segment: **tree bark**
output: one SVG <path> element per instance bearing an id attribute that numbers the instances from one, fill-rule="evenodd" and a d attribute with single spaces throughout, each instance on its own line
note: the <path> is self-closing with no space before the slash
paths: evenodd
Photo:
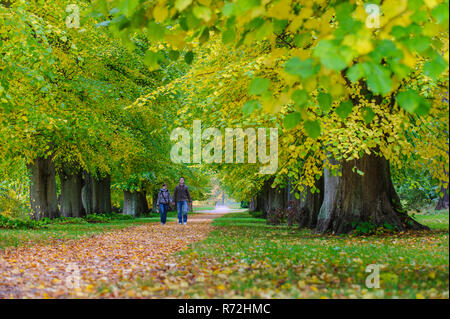
<path id="1" fill-rule="evenodd" d="M 335 198 L 329 216 L 329 220 L 326 226 L 322 226 L 318 229 L 321 233 L 330 232 L 337 234 L 348 233 L 355 229 L 359 223 L 367 223 L 379 227 L 388 224 L 396 230 L 419 229 L 428 229 L 428 227 L 421 225 L 408 216 L 401 208 L 400 201 L 391 181 L 389 162 L 385 158 L 372 155 L 365 155 L 360 159 L 342 162 L 342 176 L 339 184 L 337 188 Z M 364 172 L 364 175 L 357 174 L 356 169 Z"/>
<path id="2" fill-rule="evenodd" d="M 82 203 L 86 214 L 90 214 L 94 213 L 93 207 L 93 203 L 92 180 L 93 178 L 88 172 L 84 171 L 83 173 L 83 177 L 82 198 Z"/>
<path id="3" fill-rule="evenodd" d="M 149 209 L 147 200 L 144 192 L 131 192 L 126 190 L 125 192 L 124 190 L 124 201 L 123 214 L 131 215 L 136 217 L 148 212 Z"/>
<path id="4" fill-rule="evenodd" d="M 39 157 L 35 159 L 33 163 L 27 165 L 30 175 L 31 182 L 30 185 L 30 200 L 32 212 L 32 219 L 39 220 L 43 218 L 55 218 L 59 216 L 56 190 L 55 169 L 54 164 L 51 158 L 45 158 Z"/>
<path id="5" fill-rule="evenodd" d="M 157 202 L 158 197 L 158 193 L 154 193 L 152 197 L 152 210 L 153 212 L 157 212 L 158 211 Z"/>
<path id="6" fill-rule="evenodd" d="M 109 213 L 112 211 L 111 204 L 111 196 L 110 183 L 111 185 L 110 175 L 100 178 L 96 178 L 88 173 L 84 173 L 84 184 L 82 192 L 83 205 L 87 214 L 98 213 Z"/>
<path id="7" fill-rule="evenodd" d="M 321 208 L 318 215 L 318 219 L 316 229 L 317 232 L 321 233 L 328 229 L 331 219 L 331 212 L 332 206 L 334 202 L 340 180 L 339 176 L 335 176 L 328 170 L 324 168 L 324 196 Z M 337 161 L 333 159 L 330 159 L 330 163 L 334 165 L 337 164 Z"/>
<path id="8" fill-rule="evenodd" d="M 445 189 L 442 185 L 441 187 L 441 191 L 443 194 L 443 196 L 439 198 L 438 202 L 435 208 L 435 210 L 440 210 L 449 209 L 449 196 L 448 185 Z"/>
<path id="9" fill-rule="evenodd" d="M 61 183 L 61 195 L 60 208 L 61 216 L 68 217 L 81 217 L 85 215 L 85 210 L 83 206 L 82 199 L 82 195 L 83 179 L 81 171 L 77 172 L 72 172 L 62 169 L 59 174 Z"/>
<path id="10" fill-rule="evenodd" d="M 438 210 L 449 209 L 449 192 L 448 187 L 449 189 L 449 183 L 448 172 L 447 172 L 444 167 L 444 172 L 447 177 L 447 180 L 442 182 L 447 183 L 447 187 L 441 186 L 441 191 L 443 194 L 443 196 L 439 198 L 438 202 L 435 208 L 435 210 Z M 447 150 L 448 148 L 448 143 L 447 145 Z M 448 156 L 448 151 L 447 154 Z"/>
<path id="11" fill-rule="evenodd" d="M 299 199 L 294 199 L 289 203 L 288 216 L 288 224 L 292 225 L 296 222 L 300 228 L 308 228 L 312 229 L 316 227 L 318 219 L 319 212 L 322 205 L 323 200 L 324 196 L 324 179 L 322 176 L 316 183 L 316 189 L 319 190 L 312 193 L 309 187 L 300 194 Z"/>
<path id="12" fill-rule="evenodd" d="M 261 203 L 262 217 L 266 219 L 269 212 L 271 207 L 270 198 L 269 194 L 270 192 L 271 185 L 273 181 L 273 179 L 272 179 L 265 181 L 261 192 Z"/>

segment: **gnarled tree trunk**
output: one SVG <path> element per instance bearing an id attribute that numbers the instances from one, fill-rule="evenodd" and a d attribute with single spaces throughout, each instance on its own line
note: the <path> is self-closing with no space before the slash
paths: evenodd
<path id="1" fill-rule="evenodd" d="M 441 187 L 441 191 L 443 194 L 443 196 L 439 198 L 437 205 L 436 204 L 435 210 L 438 210 L 449 209 L 449 198 L 448 185 L 445 189 L 442 185 Z"/>
<path id="2" fill-rule="evenodd" d="M 61 216 L 68 217 L 81 217 L 85 215 L 85 210 L 82 203 L 82 195 L 83 179 L 81 171 L 77 172 L 72 172 L 62 169 L 59 174 L 61 183 L 61 195 L 60 208 Z"/>
<path id="3" fill-rule="evenodd" d="M 401 211 L 400 201 L 391 181 L 389 162 L 385 158 L 372 155 L 365 155 L 360 159 L 342 162 L 342 175 L 329 216 L 329 220 L 326 227 L 322 226 L 320 230 L 322 233 L 328 231 L 337 234 L 348 233 L 355 229 L 359 223 L 367 223 L 378 226 L 390 225 L 398 230 L 415 229 L 428 229 L 428 227 L 421 225 L 409 217 L 406 213 Z M 364 175 L 357 174 L 356 168 L 364 173 Z"/>
<path id="4" fill-rule="evenodd" d="M 158 196 L 158 192 L 154 193 L 153 192 L 152 199 L 152 210 L 153 212 L 157 212 L 158 211 L 157 202 Z"/>
<path id="5" fill-rule="evenodd" d="M 316 183 L 316 189 L 319 190 L 312 193 L 310 189 L 311 188 L 307 188 L 300 194 L 299 199 L 291 200 L 289 214 L 293 214 L 293 216 L 289 216 L 288 221 L 289 224 L 293 224 L 293 222 L 296 222 L 300 228 L 308 228 L 312 229 L 316 227 L 317 222 L 320 209 L 323 201 L 324 193 L 324 180 L 322 176 Z"/>
<path id="6" fill-rule="evenodd" d="M 441 186 L 441 191 L 443 194 L 443 196 L 439 198 L 438 202 L 435 208 L 435 210 L 438 210 L 449 209 L 449 189 L 448 191 L 449 185 L 448 172 L 447 172 L 444 167 L 444 172 L 447 177 L 447 180 L 442 182 L 447 183 L 447 187 Z M 447 145 L 447 150 L 448 148 L 448 143 Z"/>
<path id="7" fill-rule="evenodd" d="M 148 203 L 144 192 L 131 192 L 126 190 L 125 192 L 124 190 L 124 201 L 123 214 L 125 214 L 135 216 L 139 216 L 149 211 Z"/>
<path id="8" fill-rule="evenodd" d="M 112 211 L 111 204 L 111 193 L 110 186 L 111 182 L 110 175 L 100 178 L 96 178 L 88 173 L 84 173 L 84 184 L 82 192 L 83 205 L 85 209 L 87 214 L 98 213 L 109 213 Z"/>
<path id="9" fill-rule="evenodd" d="M 32 164 L 28 164 L 28 168 L 30 175 L 31 182 L 30 185 L 30 198 L 32 213 L 32 219 L 39 220 L 43 218 L 55 218 L 59 216 L 56 191 L 55 169 L 54 164 L 51 158 L 47 158 L 37 157 Z"/>
<path id="10" fill-rule="evenodd" d="M 324 188 L 323 201 L 318 215 L 318 219 L 316 227 L 316 232 L 322 233 L 328 228 L 331 220 L 331 213 L 332 207 L 334 202 L 340 180 L 339 176 L 335 176 L 328 170 L 324 168 Z M 338 162 L 334 159 L 330 159 L 330 163 L 334 165 Z"/>
<path id="11" fill-rule="evenodd" d="M 273 178 L 269 180 L 265 181 L 262 189 L 260 195 L 261 193 L 261 204 L 262 216 L 263 218 L 267 218 L 267 216 L 271 208 L 271 205 L 269 195 Z"/>

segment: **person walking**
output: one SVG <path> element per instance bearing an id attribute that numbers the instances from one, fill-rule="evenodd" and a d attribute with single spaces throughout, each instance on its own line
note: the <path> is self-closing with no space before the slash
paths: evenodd
<path id="1" fill-rule="evenodd" d="M 179 181 L 179 185 L 176 186 L 174 191 L 173 200 L 176 203 L 177 207 L 179 224 L 187 224 L 187 219 L 188 203 L 191 204 L 191 199 L 190 194 L 188 188 L 185 184 L 184 179 L 182 176 Z"/>
<path id="2" fill-rule="evenodd" d="M 158 194 L 157 203 L 158 208 L 159 206 L 160 212 L 161 223 L 163 226 L 166 222 L 168 206 L 172 201 L 172 198 L 170 193 L 167 187 L 166 183 L 164 183 L 161 189 Z"/>

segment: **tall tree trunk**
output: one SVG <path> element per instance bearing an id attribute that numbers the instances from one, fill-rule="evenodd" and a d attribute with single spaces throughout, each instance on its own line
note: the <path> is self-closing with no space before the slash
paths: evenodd
<path id="1" fill-rule="evenodd" d="M 447 183 L 447 188 L 443 188 L 445 187 L 441 186 L 441 191 L 443 194 L 443 196 L 439 198 L 438 202 L 435 208 L 435 210 L 438 210 L 449 209 L 449 194 L 448 185 Z M 448 181 L 447 182 L 448 184 Z"/>
<path id="2" fill-rule="evenodd" d="M 270 193 L 271 185 L 273 181 L 273 179 L 268 179 L 270 180 L 265 181 L 261 192 L 261 203 L 262 217 L 266 219 L 271 208 L 270 198 L 269 193 Z"/>
<path id="3" fill-rule="evenodd" d="M 299 199 L 294 199 L 289 203 L 288 220 L 288 224 L 292 225 L 296 222 L 300 228 L 308 228 L 312 229 L 316 227 L 318 219 L 319 212 L 323 202 L 324 194 L 324 179 L 322 176 L 316 183 L 316 189 L 319 190 L 312 193 L 310 188 L 307 188 L 299 195 Z"/>
<path id="4" fill-rule="evenodd" d="M 106 175 L 105 177 L 97 178 L 88 173 L 84 173 L 84 185 L 82 191 L 83 206 L 88 214 L 97 213 L 109 213 L 112 211 L 111 204 L 110 175 Z"/>
<path id="5" fill-rule="evenodd" d="M 153 212 L 157 212 L 158 211 L 157 202 L 158 197 L 158 193 L 153 193 L 152 198 L 152 210 Z"/>
<path id="6" fill-rule="evenodd" d="M 123 214 L 131 215 L 136 217 L 148 212 L 149 208 L 148 207 L 148 203 L 144 192 L 131 192 L 127 190 L 125 191 L 124 192 L 124 201 Z"/>
<path id="7" fill-rule="evenodd" d="M 93 206 L 93 194 L 92 187 L 93 181 L 92 182 L 93 177 L 86 171 L 83 171 L 83 177 L 82 198 L 82 203 L 86 214 L 90 214 L 94 213 Z"/>
<path id="8" fill-rule="evenodd" d="M 83 179 L 81 171 L 77 172 L 71 172 L 63 168 L 59 174 L 61 183 L 61 197 L 60 208 L 61 216 L 68 217 L 81 217 L 85 215 L 85 211 L 82 202 L 82 195 Z"/>
<path id="9" fill-rule="evenodd" d="M 261 209 L 260 205 L 261 201 L 261 195 L 258 193 L 256 196 L 252 197 L 250 201 L 249 202 L 249 208 L 248 208 L 250 213 L 253 212 L 260 211 Z"/>
<path id="10" fill-rule="evenodd" d="M 331 220 L 331 214 L 332 206 L 334 202 L 340 180 L 339 176 L 335 176 L 328 170 L 324 168 L 324 196 L 321 208 L 318 215 L 318 219 L 316 229 L 317 232 L 322 233 L 328 228 Z M 338 164 L 335 159 L 330 159 L 330 163 L 334 165 Z"/>
<path id="11" fill-rule="evenodd" d="M 268 188 L 268 201 L 267 222 L 270 224 L 280 224 L 285 214 L 286 200 L 286 188 L 281 188 L 278 186 L 273 189 L 269 183 Z"/>
<path id="12" fill-rule="evenodd" d="M 363 223 L 367 223 L 378 226 L 382 226 L 388 224 L 399 230 L 414 229 L 428 229 L 428 227 L 421 225 L 409 217 L 401 208 L 400 201 L 391 181 L 389 162 L 385 158 L 370 154 L 356 160 L 346 161 L 342 164 L 342 177 L 337 189 L 333 205 L 329 217 L 329 221 L 327 227 L 322 226 L 320 230 L 322 233 L 328 231 L 337 234 L 348 233 L 355 229 L 358 224 Z M 356 169 L 364 172 L 364 175 L 357 174 Z"/>
<path id="13" fill-rule="evenodd" d="M 43 218 L 55 218 L 59 216 L 56 190 L 55 169 L 54 164 L 51 158 L 47 158 L 37 157 L 32 164 L 28 164 L 28 168 L 30 175 L 31 182 L 30 185 L 30 200 L 32 212 L 32 219 L 39 220 Z"/>
<path id="14" fill-rule="evenodd" d="M 444 172 L 447 177 L 447 180 L 442 182 L 447 183 L 447 187 L 441 186 L 441 191 L 443 195 L 441 198 L 440 196 L 437 204 L 435 208 L 435 210 L 438 210 L 449 209 L 449 177 L 448 172 L 447 172 L 444 167 Z M 447 145 L 447 150 L 448 148 L 448 143 Z"/>

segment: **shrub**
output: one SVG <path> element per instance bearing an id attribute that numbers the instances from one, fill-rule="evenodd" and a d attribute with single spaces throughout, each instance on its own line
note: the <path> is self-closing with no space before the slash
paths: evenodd
<path id="1" fill-rule="evenodd" d="M 264 218 L 263 213 L 262 211 L 253 211 L 249 213 L 251 214 L 250 215 L 254 218 Z"/>
<path id="2" fill-rule="evenodd" d="M 37 229 L 45 227 L 45 224 L 42 222 L 29 219 L 25 219 L 11 218 L 0 215 L 0 228 L 7 229 Z"/>
<path id="3" fill-rule="evenodd" d="M 249 208 L 249 202 L 247 201 L 241 201 L 240 206 L 240 208 Z"/>
<path id="4" fill-rule="evenodd" d="M 279 208 L 278 209 L 272 208 L 272 209 L 268 211 L 267 218 L 267 223 L 271 225 L 278 225 L 282 223 L 284 221 L 286 217 L 286 213 L 283 209 Z"/>
<path id="5" fill-rule="evenodd" d="M 18 192 L 11 188 L 0 188 L 0 214 L 7 217 L 11 218 L 28 219 L 29 217 L 29 208 L 27 204 L 28 197 Z"/>

